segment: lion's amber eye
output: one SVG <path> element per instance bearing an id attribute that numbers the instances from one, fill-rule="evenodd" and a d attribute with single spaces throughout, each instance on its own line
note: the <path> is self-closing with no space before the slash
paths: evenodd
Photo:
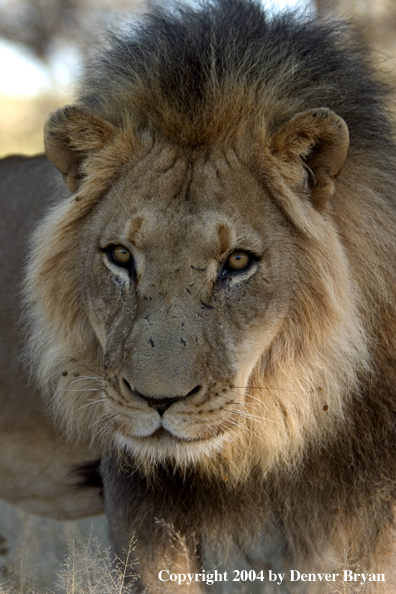
<path id="1" fill-rule="evenodd" d="M 121 264 L 127 264 L 131 259 L 131 253 L 124 247 L 120 245 L 114 247 L 112 251 L 112 255 L 115 261 Z"/>
<path id="2" fill-rule="evenodd" d="M 109 256 L 111 261 L 117 265 L 123 267 L 128 268 L 133 264 L 133 259 L 131 253 L 128 249 L 121 245 L 111 245 L 106 250 Z"/>
<path id="3" fill-rule="evenodd" d="M 236 251 L 230 255 L 228 259 L 226 264 L 229 271 L 233 271 L 237 272 L 245 270 L 249 265 L 251 261 L 249 254 L 243 251 Z"/>

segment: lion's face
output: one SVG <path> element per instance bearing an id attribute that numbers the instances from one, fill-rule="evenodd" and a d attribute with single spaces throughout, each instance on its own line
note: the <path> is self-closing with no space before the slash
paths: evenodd
<path id="1" fill-rule="evenodd" d="M 198 443 L 217 447 L 222 440 L 232 435 L 236 427 L 249 413 L 246 390 L 252 371 L 269 347 L 283 322 L 295 282 L 295 267 L 289 255 L 294 252 L 292 233 L 283 214 L 275 206 L 264 189 L 240 162 L 233 151 L 188 154 L 177 148 L 157 145 L 136 165 L 127 170 L 90 215 L 81 236 L 81 253 L 85 252 L 86 302 L 89 318 L 104 353 L 104 398 L 108 417 L 115 419 L 116 440 L 134 450 L 152 451 L 159 455 Z"/>
<path id="2" fill-rule="evenodd" d="M 35 233 L 28 276 L 29 311 L 32 321 L 31 343 L 39 377 L 49 390 L 55 411 L 61 415 L 74 435 L 91 434 L 93 439 L 102 438 L 106 448 L 118 447 L 150 464 L 166 460 L 183 465 L 193 462 L 222 476 L 221 465 L 236 478 L 257 463 L 267 470 L 277 459 L 289 465 L 311 439 L 323 440 L 334 433 L 334 426 L 342 418 L 345 402 L 367 355 L 345 254 L 327 204 L 335 189 L 335 178 L 348 153 L 348 132 L 344 121 L 327 109 L 299 113 L 271 136 L 259 132 L 200 148 L 184 146 L 149 134 L 140 136 L 128 126 L 123 130 L 78 107 L 67 107 L 51 117 L 47 126 L 47 152 L 76 195 L 52 210 Z M 307 168 L 315 181 L 310 183 Z"/>

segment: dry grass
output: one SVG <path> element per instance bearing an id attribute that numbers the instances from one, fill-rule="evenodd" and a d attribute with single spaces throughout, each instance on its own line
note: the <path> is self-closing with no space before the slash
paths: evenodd
<path id="1" fill-rule="evenodd" d="M 0 532 L 4 534 L 9 551 L 0 538 L 0 569 L 2 561 L 4 566 L 0 573 L 0 594 L 132 594 L 132 583 L 125 580 L 126 575 L 136 574 L 136 570 L 130 562 L 119 562 L 117 568 L 113 563 L 106 536 L 106 526 L 104 518 L 73 523 L 62 523 L 43 520 L 18 511 L 6 504 L 0 503 Z M 205 564 L 208 571 L 216 568 L 220 571 L 229 570 L 229 582 L 211 584 L 205 591 L 215 594 L 301 594 L 306 592 L 304 583 L 285 583 L 278 585 L 267 582 L 232 583 L 232 570 L 236 568 L 241 569 L 250 569 L 234 556 L 229 561 L 226 568 L 223 558 L 214 552 L 207 551 L 205 555 Z M 375 594 L 377 587 L 370 589 L 368 584 L 342 582 L 327 584 L 315 582 L 309 584 L 309 594 Z M 183 537 L 171 527 L 165 524 L 168 529 L 171 542 L 178 554 L 187 556 L 188 552 Z M 337 572 L 350 568 L 350 564 L 338 565 Z M 170 561 L 164 558 L 163 568 L 170 567 Z M 175 594 L 182 593 L 182 588 L 175 584 Z M 133 545 L 128 552 L 128 560 L 132 557 Z M 263 562 L 265 575 L 269 566 Z M 353 564 L 355 572 L 359 571 L 357 565 Z M 329 559 L 329 566 L 334 564 Z"/>
<path id="2" fill-rule="evenodd" d="M 125 578 L 135 574 L 131 560 L 135 548 L 132 543 L 127 554 L 125 563 L 119 559 L 116 567 L 112 561 L 109 549 L 102 549 L 97 539 L 92 539 L 86 544 L 78 546 L 73 538 L 69 543 L 69 553 L 58 575 L 57 590 L 66 594 L 77 594 L 82 592 L 86 594 L 127 594 L 132 591 L 132 583 Z"/>
<path id="3" fill-rule="evenodd" d="M 133 574 L 132 564 L 128 562 L 124 563 L 120 561 L 116 567 L 112 561 L 106 534 L 107 530 L 104 518 L 91 519 L 76 523 L 72 522 L 62 523 L 38 518 L 19 511 L 4 503 L 0 503 L 0 532 L 5 538 L 0 543 L 0 594 L 122 594 L 128 594 L 132 588 L 126 584 L 125 576 Z M 126 558 L 130 559 L 133 551 L 132 546 Z"/>
<path id="4" fill-rule="evenodd" d="M 120 562 L 117 567 L 112 563 L 109 549 L 103 549 L 95 538 L 87 544 L 79 547 L 73 538 L 69 544 L 70 549 L 67 557 L 60 567 L 56 582 L 51 587 L 44 587 L 47 594 L 128 594 L 132 592 L 132 583 L 125 579 L 126 575 L 131 575 L 132 564 Z M 18 574 L 17 579 L 20 583 L 16 585 L 14 579 L 4 580 L 0 586 L 0 594 L 43 594 L 43 589 L 24 577 L 23 570 Z"/>
<path id="5" fill-rule="evenodd" d="M 135 575 L 131 561 L 134 548 L 132 544 L 128 553 L 126 562 L 119 561 L 116 566 L 112 561 L 109 548 L 103 549 L 97 538 L 90 538 L 82 544 L 78 542 L 78 538 L 73 534 L 68 543 L 69 551 L 65 559 L 59 566 L 55 582 L 49 585 L 37 584 L 37 580 L 26 569 L 23 556 L 19 567 L 14 567 L 8 571 L 9 577 L 3 577 L 0 583 L 0 594 L 43 594 L 44 590 L 47 594 L 127 594 L 132 593 L 133 580 L 126 580 L 126 576 Z"/>
<path id="6" fill-rule="evenodd" d="M 65 560 L 61 565 L 55 582 L 52 587 L 46 586 L 39 586 L 26 578 L 23 567 L 19 568 L 20 572 L 9 579 L 4 579 L 2 585 L 0 582 L 0 594 L 42 594 L 44 590 L 49 594 L 128 594 L 132 592 L 132 583 L 124 578 L 131 575 L 132 566 L 128 561 L 124 563 L 120 560 L 117 567 L 112 563 L 109 549 L 102 549 L 97 539 L 92 539 L 87 543 L 79 546 L 74 537 L 69 542 L 69 552 Z M 133 547 L 131 547 L 126 559 L 131 557 Z M 15 585 L 15 578 L 19 584 Z"/>

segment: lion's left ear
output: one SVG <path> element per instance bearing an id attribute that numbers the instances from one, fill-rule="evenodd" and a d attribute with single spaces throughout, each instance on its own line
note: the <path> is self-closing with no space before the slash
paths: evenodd
<path id="1" fill-rule="evenodd" d="M 115 135 L 116 129 L 111 123 L 77 105 L 69 105 L 51 113 L 44 126 L 44 136 L 45 150 L 48 158 L 61 172 L 69 189 L 74 193 L 78 191 L 82 178 L 82 164 L 88 155 L 98 151 L 111 142 Z"/>
<path id="2" fill-rule="evenodd" d="M 280 129 L 274 134 L 271 144 L 271 149 L 274 154 L 283 161 L 291 164 L 302 163 L 308 173 L 310 195 L 313 206 L 318 210 L 322 209 L 329 198 L 333 194 L 335 187 L 335 179 L 339 173 L 348 155 L 349 143 L 349 134 L 347 125 L 341 117 L 327 108 L 320 108 L 299 113 L 291 119 Z"/>

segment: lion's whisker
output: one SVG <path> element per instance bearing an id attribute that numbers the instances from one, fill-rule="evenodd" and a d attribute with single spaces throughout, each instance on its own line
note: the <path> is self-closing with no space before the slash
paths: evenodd
<path id="1" fill-rule="evenodd" d="M 95 434 L 92 439 L 93 440 L 94 440 L 102 433 L 104 433 L 110 429 L 110 428 L 116 424 L 117 419 L 116 414 L 109 419 L 107 423 L 102 426 Z M 94 424 L 91 426 L 92 427 Z"/>
<path id="2" fill-rule="evenodd" d="M 69 382 L 70 385 L 78 382 L 85 381 L 91 381 L 97 383 L 101 383 L 105 380 L 102 378 L 86 376 L 82 376 L 77 378 L 76 378 Z"/>
<path id="3" fill-rule="evenodd" d="M 213 415 L 219 418 L 225 423 L 231 424 L 232 425 L 237 428 L 239 428 L 243 430 L 245 430 L 250 433 L 255 437 L 258 437 L 258 435 L 254 433 L 252 429 L 248 427 L 244 424 L 239 423 L 235 420 L 231 419 L 223 419 L 221 415 L 215 411 L 213 411 Z"/>
<path id="4" fill-rule="evenodd" d="M 71 390 L 66 389 L 68 388 L 63 388 L 65 389 L 62 389 L 62 392 L 73 392 L 71 393 L 78 392 L 103 392 L 103 389 L 101 388 L 80 388 L 76 390 L 75 389 Z"/>
<path id="5" fill-rule="evenodd" d="M 240 386 L 242 387 L 234 386 L 233 385 L 233 389 L 238 390 L 243 390 L 243 391 L 251 389 L 258 390 L 278 391 L 282 391 L 290 393 L 301 394 L 305 394 L 310 391 L 308 390 L 295 390 L 287 388 L 263 386 L 255 386 L 248 384 L 245 386 Z M 232 392 L 232 389 L 227 390 Z"/>
<path id="6" fill-rule="evenodd" d="M 93 428 L 96 425 L 102 421 L 109 416 L 109 413 L 107 410 L 104 410 L 99 416 L 89 427 L 89 429 Z M 116 416 L 116 413 L 110 413 L 111 414 L 115 416 Z"/>
<path id="7" fill-rule="evenodd" d="M 88 403 L 81 406 L 74 411 L 77 412 L 81 410 L 89 407 L 95 404 L 106 402 L 107 399 L 105 398 L 101 398 L 103 399 L 94 399 L 89 402 Z"/>
<path id="8" fill-rule="evenodd" d="M 270 422 L 281 425 L 282 424 L 278 422 L 280 421 L 276 421 L 273 419 L 269 419 L 269 418 L 257 415 L 247 412 L 243 411 L 239 411 L 239 415 L 246 419 L 250 420 L 259 421 L 265 421 Z"/>

